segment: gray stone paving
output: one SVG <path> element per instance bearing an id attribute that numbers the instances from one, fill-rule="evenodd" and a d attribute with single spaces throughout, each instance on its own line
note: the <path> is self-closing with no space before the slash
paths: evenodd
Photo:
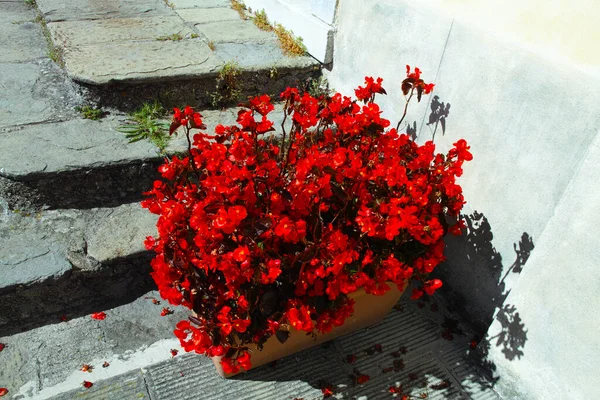
<path id="1" fill-rule="evenodd" d="M 108 394 L 123 399 L 143 398 L 156 400 L 161 399 L 322 399 L 321 388 L 329 384 L 336 393 L 332 398 L 357 399 L 387 399 L 395 397 L 389 392 L 389 387 L 402 385 L 404 393 L 416 398 L 447 399 L 467 399 L 490 400 L 499 398 L 468 360 L 472 358 L 468 345 L 469 339 L 467 328 L 461 326 L 465 333 L 455 335 L 452 341 L 443 339 L 441 322 L 449 315 L 443 311 L 430 311 L 430 304 L 420 309 L 416 303 L 402 298 L 397 308 L 391 312 L 381 324 L 337 339 L 332 342 L 289 356 L 274 363 L 227 380 L 218 376 L 211 361 L 203 356 L 184 354 L 104 380 L 94 381 L 95 373 L 89 374 L 89 379 L 95 382 L 91 389 L 77 388 L 57 395 L 51 399 L 69 399 L 81 396 L 98 399 Z M 357 384 L 351 376 L 358 372 L 369 375 L 370 380 L 363 384 Z M 355 355 L 357 359 L 352 365 L 347 362 L 347 355 Z M 374 349 L 374 345 L 381 345 L 381 353 Z"/>
<path id="2" fill-rule="evenodd" d="M 319 64 L 310 57 L 289 58 L 267 47 L 265 56 L 253 47 L 237 47 L 238 53 L 213 51 L 208 44 L 217 49 L 221 43 L 260 44 L 271 41 L 271 48 L 278 45 L 274 33 L 261 31 L 249 20 L 241 20 L 237 12 L 230 8 L 230 4 L 220 1 L 196 2 L 194 8 L 190 2 L 175 2 L 173 9 L 160 0 L 147 0 L 132 2 L 116 2 L 108 0 L 73 4 L 65 0 L 40 0 L 37 4 L 48 25 L 54 44 L 63 49 L 63 58 L 68 75 L 75 81 L 93 85 L 104 85 L 117 82 L 134 83 L 140 81 L 152 82 L 168 79 L 191 79 L 214 75 L 228 61 L 243 60 L 242 67 L 254 71 L 267 68 L 305 68 Z M 181 40 L 164 40 L 173 35 L 180 35 Z"/>

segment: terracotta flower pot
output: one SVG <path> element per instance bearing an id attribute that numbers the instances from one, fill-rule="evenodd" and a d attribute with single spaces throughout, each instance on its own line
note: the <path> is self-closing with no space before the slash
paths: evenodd
<path id="1" fill-rule="evenodd" d="M 335 327 L 328 334 L 317 334 L 316 339 L 302 331 L 291 328 L 289 337 L 282 345 L 275 336 L 270 337 L 263 346 L 263 350 L 259 351 L 254 345 L 250 344 L 252 368 L 255 368 L 286 356 L 309 348 L 341 336 L 361 329 L 379 323 L 399 300 L 404 290 L 400 291 L 395 284 L 390 284 L 391 290 L 382 296 L 368 295 L 361 289 L 349 295 L 355 302 L 353 315 L 340 327 Z M 211 357 L 219 375 L 227 378 L 238 374 L 225 374 L 220 362 L 221 357 Z"/>

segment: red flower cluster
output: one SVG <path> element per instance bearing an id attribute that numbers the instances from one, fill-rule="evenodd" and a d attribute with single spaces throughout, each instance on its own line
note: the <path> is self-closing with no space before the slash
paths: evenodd
<path id="1" fill-rule="evenodd" d="M 352 315 L 354 302 L 348 295 L 362 288 L 369 294 L 382 295 L 394 284 L 401 288 L 411 279 L 422 282 L 420 293 L 432 294 L 442 282 L 426 277 L 443 259 L 443 237 L 449 228 L 445 218 L 458 216 L 464 202 L 461 189 L 454 180 L 462 174 L 462 163 L 472 158 L 463 139 L 447 154 L 436 154 L 432 141 L 421 146 L 388 125 L 373 97 L 384 92 L 381 79 L 366 78 L 366 86 L 355 93 L 364 104 L 338 94 L 316 98 L 290 87 L 281 94 L 285 115 L 282 136 L 267 135 L 274 130 L 268 115 L 274 108 L 268 95 L 252 98 L 238 113 L 237 125 L 216 127 L 214 134 L 205 133 L 201 115 L 187 107 L 182 111 L 176 109 L 171 131 L 183 127 L 191 145 L 187 157 L 174 157 L 159 168 L 164 180 L 156 181 L 141 205 L 158 215 L 158 238 L 147 237 L 146 247 L 158 253 L 152 262 L 152 274 L 162 297 L 174 305 L 185 305 L 195 312 L 189 320 L 178 322 L 175 332 L 185 350 L 220 357 L 225 372 L 232 373 L 251 367 L 249 344 L 261 346 L 271 336 L 292 328 L 309 333 L 330 331 Z M 421 81 L 418 68 L 407 77 L 415 90 L 429 92 L 432 88 Z M 460 234 L 460 225 L 452 231 Z"/>

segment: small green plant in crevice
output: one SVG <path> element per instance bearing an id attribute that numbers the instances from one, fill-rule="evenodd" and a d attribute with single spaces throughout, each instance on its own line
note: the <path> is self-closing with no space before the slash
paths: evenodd
<path id="1" fill-rule="evenodd" d="M 236 11 L 237 11 L 241 19 L 246 20 L 250 18 L 246 15 L 247 6 L 246 8 L 245 4 L 241 1 L 235 0 L 231 0 L 231 8 Z"/>
<path id="2" fill-rule="evenodd" d="M 307 87 L 306 91 L 312 96 L 316 98 L 320 98 L 321 96 L 325 96 L 327 98 L 331 96 L 335 91 L 329 87 L 329 83 L 327 79 L 321 75 L 317 78 L 313 78 L 308 81 Z"/>
<path id="3" fill-rule="evenodd" d="M 264 31 L 272 31 L 273 27 L 269 22 L 268 18 L 264 9 L 256 12 L 254 17 L 252 18 L 255 25 L 260 29 Z"/>
<path id="4" fill-rule="evenodd" d="M 170 139 L 168 134 L 169 124 L 159 120 L 165 115 L 165 111 L 161 105 L 156 100 L 152 103 L 144 103 L 140 109 L 130 114 L 130 118 L 118 129 L 121 132 L 125 133 L 130 143 L 136 142 L 145 139 L 149 140 L 158 147 L 161 152 L 164 152 Z"/>
<path id="5" fill-rule="evenodd" d="M 199 38 L 199 34 L 195 33 L 192 33 L 190 36 L 190 38 L 194 39 Z"/>
<path id="6" fill-rule="evenodd" d="M 47 26 L 47 24 L 40 11 L 38 9 L 35 22 L 40 23 L 44 37 L 45 37 L 48 49 L 47 54 L 49 58 L 60 66 L 64 68 L 63 52 L 63 48 L 59 46 L 56 46 L 52 40 L 50 32 Z M 36 5 L 35 0 L 32 5 L 34 6 Z"/>
<path id="7" fill-rule="evenodd" d="M 211 98 L 211 103 L 213 107 L 224 106 L 233 103 L 238 100 L 242 93 L 240 80 L 241 71 L 236 62 L 227 62 L 222 68 L 216 80 L 216 87 L 215 92 L 208 94 Z"/>
<path id="8" fill-rule="evenodd" d="M 276 66 L 272 66 L 269 71 L 269 78 L 272 80 L 276 80 L 279 76 L 279 72 Z"/>
<path id="9" fill-rule="evenodd" d="M 180 41 L 184 39 L 184 37 L 179 33 L 173 33 L 175 34 L 161 36 L 156 38 L 156 40 L 161 41 Z"/>
<path id="10" fill-rule="evenodd" d="M 35 0 L 24 0 L 24 2 L 27 6 L 32 7 L 32 8 L 36 6 L 36 4 Z"/>
<path id="11" fill-rule="evenodd" d="M 106 113 L 100 109 L 87 105 L 83 106 L 79 106 L 75 107 L 75 110 L 81 114 L 82 118 L 87 119 L 94 120 L 98 120 L 102 118 Z"/>
<path id="12" fill-rule="evenodd" d="M 306 54 L 307 50 L 305 46 L 301 37 L 296 37 L 293 32 L 286 29 L 280 24 L 275 24 L 274 30 L 279 40 L 282 49 L 285 55 L 292 56 L 301 56 Z"/>
<path id="13" fill-rule="evenodd" d="M 167 0 L 163 0 L 166 6 L 172 9 L 175 9 L 175 4 Z"/>
<path id="14" fill-rule="evenodd" d="M 207 44 L 209 48 L 211 51 L 215 51 L 216 47 L 213 41 L 209 41 Z"/>

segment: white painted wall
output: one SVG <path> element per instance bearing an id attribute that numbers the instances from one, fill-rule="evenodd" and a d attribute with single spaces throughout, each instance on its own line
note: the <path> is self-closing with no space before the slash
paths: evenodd
<path id="1" fill-rule="evenodd" d="M 342 0 L 338 6 L 333 68 L 328 77 L 332 87 L 348 95 L 364 81 L 364 75 L 382 76 L 388 95 L 379 98 L 386 115 L 395 124 L 405 103 L 398 86 L 405 75 L 405 64 L 422 68 L 425 80 L 436 82 L 438 101 L 451 105 L 443 136 L 439 122 L 434 141 L 441 152 L 462 136 L 470 143 L 475 159 L 466 166 L 461 182 L 468 202 L 464 211 L 472 220 L 468 234 L 447 244 L 448 261 L 437 272 L 446 281 L 446 292 L 484 333 L 489 325 L 489 359 L 500 378 L 495 388 L 506 397 L 517 399 L 590 399 L 599 388 L 600 350 L 598 303 L 600 284 L 600 253 L 594 231 L 599 222 L 600 192 L 597 186 L 598 178 L 600 115 L 600 60 L 585 56 L 596 48 L 586 41 L 600 34 L 596 9 L 589 0 L 570 7 L 559 0 L 539 1 L 476 2 L 469 0 L 428 0 L 418 3 L 399 0 L 358 1 Z M 435 123 L 428 125 L 432 105 L 426 101 L 410 109 L 407 120 L 422 142 L 433 138 Z M 575 24 L 548 23 L 551 15 L 564 15 Z"/>

